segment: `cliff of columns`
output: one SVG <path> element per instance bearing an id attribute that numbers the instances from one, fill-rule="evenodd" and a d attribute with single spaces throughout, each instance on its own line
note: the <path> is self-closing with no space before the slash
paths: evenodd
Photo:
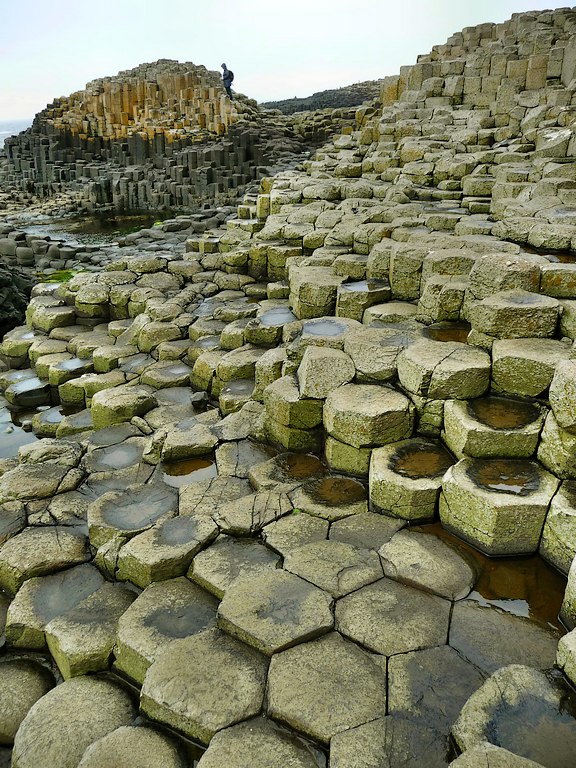
<path id="1" fill-rule="evenodd" d="M 265 174 L 295 162 L 310 144 L 318 144 L 346 123 L 353 124 L 354 109 L 314 115 L 308 120 L 300 116 L 297 122 L 258 108 L 256 102 L 237 92 L 233 101 L 225 94 L 219 73 L 188 62 L 161 60 L 89 82 L 84 90 L 56 100 L 36 116 L 30 129 L 5 142 L 6 161 L 0 169 L 1 187 L 17 191 L 24 202 L 31 199 L 26 194 L 47 198 L 63 192 L 73 195 L 84 208 L 93 209 L 111 206 L 119 210 L 175 208 L 189 208 L 207 201 L 230 202 L 246 189 L 246 185 Z"/>

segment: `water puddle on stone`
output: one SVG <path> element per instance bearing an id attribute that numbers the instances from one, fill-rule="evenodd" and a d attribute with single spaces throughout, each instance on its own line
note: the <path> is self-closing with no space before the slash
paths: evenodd
<path id="1" fill-rule="evenodd" d="M 196 457 L 196 458 L 186 459 L 178 461 L 160 464 L 160 470 L 163 482 L 172 487 L 179 488 L 193 483 L 212 478 L 217 477 L 217 467 L 214 458 Z"/>
<path id="2" fill-rule="evenodd" d="M 30 431 L 22 427 L 16 415 L 11 412 L 8 408 L 0 406 L 0 458 L 13 458 L 17 456 L 18 449 L 22 446 L 37 441 L 36 436 Z"/>
<path id="3" fill-rule="evenodd" d="M 257 317 L 263 327 L 278 327 L 296 320 L 296 317 L 288 308 L 280 307 L 272 309 L 266 311 Z"/>
<path id="4" fill-rule="evenodd" d="M 389 288 L 388 282 L 376 279 L 365 280 L 349 283 L 343 283 L 340 287 L 340 291 L 366 292 L 367 293 Z"/>
<path id="5" fill-rule="evenodd" d="M 428 477 L 432 478 L 444 474 L 450 466 L 456 462 L 455 458 L 442 446 L 431 441 L 418 441 L 420 442 L 400 447 L 390 459 L 390 468 L 397 474 L 413 479 Z"/>
<path id="6" fill-rule="evenodd" d="M 166 514 L 177 509 L 177 495 L 170 489 L 163 486 L 146 486 L 143 490 L 127 492 L 105 505 L 102 511 L 102 517 L 107 524 L 120 530 L 131 531 L 150 525 Z"/>
<path id="7" fill-rule="evenodd" d="M 514 399 L 494 396 L 479 398 L 468 401 L 468 411 L 472 417 L 493 429 L 509 430 L 522 428 L 535 421 L 540 417 L 540 411 L 538 407 L 531 403 Z"/>
<path id="8" fill-rule="evenodd" d="M 435 341 L 448 342 L 456 342 L 467 343 L 467 338 L 471 328 L 470 324 L 463 322 L 442 322 L 429 325 L 424 332 L 425 336 Z"/>
<path id="9" fill-rule="evenodd" d="M 323 319 L 319 320 L 305 321 L 303 324 L 303 333 L 318 336 L 337 336 L 346 333 L 348 327 L 343 323 L 329 319 Z"/>
<path id="10" fill-rule="evenodd" d="M 279 455 L 275 460 L 278 470 L 278 482 L 285 482 L 309 479 L 326 475 L 328 471 L 325 465 L 316 456 L 309 454 L 300 454 L 293 453 Z"/>
<path id="11" fill-rule="evenodd" d="M 439 522 L 430 525 L 416 526 L 412 530 L 434 535 L 452 546 L 474 564 L 479 575 L 473 591 L 468 595 L 468 599 L 475 600 L 485 606 L 494 606 L 514 615 L 526 617 L 542 625 L 565 634 L 567 630 L 560 621 L 559 615 L 566 585 L 566 578 L 538 555 L 497 558 L 490 558 L 444 529 Z"/>
<path id="12" fill-rule="evenodd" d="M 328 476 L 324 478 L 307 483 L 305 487 L 305 491 L 309 497 L 318 502 L 333 507 L 356 503 L 362 501 L 366 498 L 366 492 L 364 487 L 360 482 L 348 478 Z"/>
<path id="13" fill-rule="evenodd" d="M 525 460 L 503 459 L 476 459 L 466 470 L 471 480 L 481 487 L 489 491 L 494 491 L 525 496 L 529 495 L 538 489 L 540 484 L 540 478 L 537 465 Z"/>

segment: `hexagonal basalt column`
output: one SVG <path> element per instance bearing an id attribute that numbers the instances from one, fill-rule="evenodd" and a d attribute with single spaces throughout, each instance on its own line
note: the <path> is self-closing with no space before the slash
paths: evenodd
<path id="1" fill-rule="evenodd" d="M 357 547 L 337 540 L 327 540 L 323 541 L 314 541 L 286 553 L 284 569 L 305 579 L 336 598 L 340 597 L 381 578 L 383 574 L 381 562 L 375 551 Z"/>
<path id="2" fill-rule="evenodd" d="M 553 497 L 543 530 L 539 551 L 543 558 L 550 562 L 560 571 L 567 575 L 576 554 L 576 481 L 564 481 L 559 489 L 557 494 Z"/>
<path id="3" fill-rule="evenodd" d="M 421 438 L 414 438 L 389 445 L 372 451 L 369 479 L 370 502 L 376 508 L 399 518 L 412 521 L 421 521 L 432 520 L 436 514 L 438 498 L 444 474 L 454 462 L 454 458 L 439 443 Z"/>
<path id="4" fill-rule="evenodd" d="M 470 320 L 473 331 L 499 338 L 520 338 L 535 337 L 540 338 L 553 337 L 560 313 L 560 305 L 558 300 L 545 296 L 521 290 L 510 290 L 496 293 L 477 303 L 470 311 Z"/>
<path id="5" fill-rule="evenodd" d="M 447 641 L 451 604 L 448 600 L 396 582 L 386 577 L 338 600 L 336 608 L 336 629 L 356 642 L 377 653 L 387 656 L 442 645 Z"/>
<path id="6" fill-rule="evenodd" d="M 326 401 L 324 411 L 324 425 L 330 435 L 340 441 L 356 448 L 361 448 L 382 445 L 409 437 L 412 433 L 414 418 L 414 408 L 406 396 L 385 386 L 348 384 L 332 391 Z"/>
<path id="7" fill-rule="evenodd" d="M 572 629 L 576 628 L 576 559 L 572 561 L 568 575 L 567 584 L 562 604 L 560 616 L 568 628 Z"/>
<path id="8" fill-rule="evenodd" d="M 459 748 L 465 752 L 487 742 L 496 742 L 500 746 L 535 761 L 537 765 L 556 766 L 568 766 L 572 764 L 576 748 L 576 726 L 569 702 L 570 694 L 560 681 L 552 679 L 542 672 L 523 665 L 515 664 L 498 669 L 467 701 L 452 728 L 452 734 Z M 483 764 L 498 765 L 490 760 Z M 507 761 L 504 765 L 516 765 Z"/>
<path id="9" fill-rule="evenodd" d="M 352 318 L 361 322 L 363 317 L 364 311 L 369 307 L 387 301 L 390 297 L 390 287 L 387 281 L 375 279 L 349 283 L 344 283 L 339 286 L 337 291 L 336 316 Z"/>
<path id="10" fill-rule="evenodd" d="M 267 711 L 270 716 L 288 724 L 297 730 L 325 744 L 337 733 L 384 716 L 386 708 L 386 675 L 381 666 L 369 655 L 352 643 L 345 641 L 335 632 L 324 637 L 277 654 L 272 658 L 268 679 L 267 700 Z"/>
<path id="11" fill-rule="evenodd" d="M 489 555 L 505 555 L 535 552 L 538 548 L 540 537 L 549 505 L 559 483 L 558 479 L 544 470 L 536 462 L 514 459 L 463 459 L 449 469 L 444 478 L 440 504 L 440 518 L 446 528 Z"/>
<path id="12" fill-rule="evenodd" d="M 218 608 L 218 624 L 224 630 L 265 654 L 269 655 L 322 635 L 333 628 L 333 618 L 331 610 L 332 600 L 329 594 L 298 577 L 283 570 L 275 570 L 255 576 L 235 579 Z"/>
<path id="13" fill-rule="evenodd" d="M 311 747 L 293 733 L 266 718 L 257 718 L 237 724 L 217 733 L 212 739 L 208 748 L 198 764 L 198 768 L 229 768 L 242 765 L 256 768 L 318 768 L 318 763 Z"/>
<path id="14" fill-rule="evenodd" d="M 450 400 L 446 402 L 444 410 L 444 431 L 442 436 L 447 446 L 460 459 L 465 456 L 490 458 L 499 457 L 528 458 L 534 454 L 545 416 L 545 409 L 538 404 L 506 398 L 489 396 L 468 401 Z"/>
<path id="15" fill-rule="evenodd" d="M 550 387 L 549 397 L 551 406 L 558 425 L 563 429 L 572 434 L 576 434 L 576 361 L 572 360 L 566 360 L 559 363 L 556 368 Z"/>
<path id="16" fill-rule="evenodd" d="M 290 303 L 296 316 L 301 319 L 308 318 L 314 318 L 332 314 L 335 309 L 337 292 L 338 288 L 345 278 L 335 273 L 331 268 L 325 267 L 293 267 L 289 269 L 290 295 Z"/>
<path id="17" fill-rule="evenodd" d="M 104 494 L 91 504 L 88 510 L 88 522 L 92 546 L 99 547 L 115 537 L 130 538 L 148 529 L 161 520 L 173 517 L 178 513 L 178 496 L 174 490 L 164 485 L 153 486 L 143 485 L 133 485 L 122 491 L 112 491 Z"/>
<path id="18" fill-rule="evenodd" d="M 398 375 L 401 385 L 410 393 L 432 399 L 448 399 L 452 398 L 467 399 L 480 396 L 487 390 L 489 385 L 491 364 L 490 357 L 486 352 L 459 342 L 444 342 L 425 340 L 411 345 L 398 356 Z"/>
<path id="19" fill-rule="evenodd" d="M 143 682 L 147 670 L 153 661 L 163 653 L 169 643 L 176 639 L 187 637 L 198 633 L 215 625 L 218 602 L 214 597 L 184 577 L 153 583 L 145 589 L 119 619 L 116 644 L 114 652 L 116 658 L 115 666 L 139 684 Z"/>
<path id="20" fill-rule="evenodd" d="M 97 429 L 131 420 L 135 416 L 142 416 L 156 406 L 156 401 L 148 388 L 127 385 L 99 391 L 93 396 L 91 409 L 94 425 Z"/>
<path id="21" fill-rule="evenodd" d="M 264 695 L 268 662 L 265 657 L 217 629 L 213 629 L 174 642 L 148 669 L 141 691 L 141 710 L 149 717 L 204 743 L 208 743 L 216 732 L 239 721 L 255 716 L 260 711 Z"/>

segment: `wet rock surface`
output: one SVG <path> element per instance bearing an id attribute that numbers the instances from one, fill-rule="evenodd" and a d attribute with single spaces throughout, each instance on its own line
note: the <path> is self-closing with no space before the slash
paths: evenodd
<path id="1" fill-rule="evenodd" d="M 451 761 L 450 728 L 463 752 L 455 764 L 564 766 L 561 749 L 573 749 L 574 714 L 560 679 L 576 680 L 575 605 L 576 442 L 573 346 L 576 335 L 573 102 L 575 70 L 570 39 L 575 10 L 522 13 L 506 23 L 468 28 L 381 85 L 380 103 L 361 107 L 316 155 L 245 186 L 279 146 L 277 128 L 243 96 L 231 103 L 210 83 L 202 114 L 222 138 L 212 144 L 172 144 L 154 182 L 134 166 L 128 185 L 101 186 L 91 165 L 92 206 L 109 194 L 124 205 L 156 189 L 169 166 L 170 195 L 182 201 L 195 192 L 203 161 L 210 165 L 212 207 L 176 216 L 96 248 L 26 231 L 26 217 L 70 204 L 70 197 L 1 197 L 0 262 L 29 269 L 70 270 L 60 282 L 34 285 L 25 320 L 0 343 L 0 624 L 1 666 L 32 662 L 58 676 L 56 688 L 18 699 L 13 766 L 39 765 L 46 749 L 53 765 L 106 765 L 112 752 L 135 754 L 154 733 L 146 759 L 224 767 L 286 764 L 338 768 L 445 766 Z M 57 132 L 85 126 L 66 99 L 47 145 L 34 133 L 11 145 L 10 163 L 60 152 Z M 165 105 L 157 117 L 184 142 L 207 135 L 189 123 L 194 110 L 172 63 L 163 62 L 166 85 L 187 100 L 183 118 Z M 220 170 L 240 164 L 235 186 L 244 196 L 238 206 L 219 205 L 233 188 Z M 294 118 L 303 137 L 319 115 Z M 113 142 L 127 139 L 109 110 Z M 337 114 L 321 117 L 323 130 L 345 119 Z M 61 177 L 45 181 L 56 194 L 69 181 Z M 256 134 L 271 142 L 258 156 Z M 113 102 L 112 84 L 100 83 Z M 17 217 L 22 202 L 35 205 Z"/>

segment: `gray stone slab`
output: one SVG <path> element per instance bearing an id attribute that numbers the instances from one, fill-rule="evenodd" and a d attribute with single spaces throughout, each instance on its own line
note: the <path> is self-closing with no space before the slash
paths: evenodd
<path id="1" fill-rule="evenodd" d="M 250 574 L 258 574 L 280 566 L 281 557 L 257 541 L 246 539 L 237 539 L 231 536 L 221 535 L 212 546 L 196 555 L 186 576 L 219 598 L 222 598 L 232 582 L 240 576 L 246 576 Z"/>
<path id="2" fill-rule="evenodd" d="M 471 599 L 458 602 L 454 607 L 450 629 L 449 644 L 462 655 L 485 673 L 490 674 L 501 667 L 510 664 L 524 664 L 540 669 L 550 669 L 554 663 L 559 633 L 543 627 L 520 616 L 515 616 L 495 607 L 483 606 Z"/>
<path id="3" fill-rule="evenodd" d="M 76 768 L 86 748 L 94 742 L 117 728 L 131 723 L 137 712 L 130 695 L 117 684 L 91 676 L 86 676 L 64 682 L 50 691 L 33 706 L 19 728 L 14 741 L 13 766 L 20 768 L 36 768 L 40 765 L 58 766 L 62 768 Z"/>
<path id="4" fill-rule="evenodd" d="M 406 530 L 398 532 L 392 539 L 378 550 L 382 560 L 384 572 L 387 577 L 406 584 L 420 588 L 451 600 L 458 600 L 467 596 L 476 581 L 476 573 L 467 560 L 455 550 L 436 536 Z"/>
<path id="5" fill-rule="evenodd" d="M 284 556 L 290 551 L 310 542 L 324 540 L 328 537 L 329 522 L 302 512 L 293 510 L 291 513 L 280 519 L 265 526 L 262 530 L 262 536 L 265 543 L 271 548 Z"/>
<path id="6" fill-rule="evenodd" d="M 283 517 L 293 510 L 293 506 L 287 494 L 270 491 L 262 491 L 221 505 L 214 511 L 213 518 L 223 533 L 240 536 L 257 534 L 264 526 Z"/>
<path id="7" fill-rule="evenodd" d="M 56 617 L 47 624 L 45 629 L 47 645 L 62 675 L 65 679 L 89 673 L 107 670 L 116 638 L 118 620 L 137 596 L 132 590 L 107 582 L 98 590 L 64 614 Z"/>
<path id="8" fill-rule="evenodd" d="M 422 727 L 410 720 L 390 715 L 335 734 L 330 743 L 330 768 L 386 768 L 394 766 L 400 768 L 445 768 L 447 748 L 445 737 L 437 731 Z"/>
<path id="9" fill-rule="evenodd" d="M 447 642 L 451 604 L 446 600 L 384 578 L 377 582 L 364 587 L 356 592 L 341 599 L 336 606 L 336 629 L 357 642 L 376 652 L 386 656 L 443 645 Z"/>
<path id="10" fill-rule="evenodd" d="M 388 712 L 417 721 L 418 725 L 447 734 L 469 696 L 483 684 L 486 677 L 448 645 L 392 656 L 388 662 Z"/>
<path id="11" fill-rule="evenodd" d="M 0 551 L 0 586 L 13 595 L 27 579 L 48 574 L 88 561 L 90 557 L 87 537 L 76 530 L 62 526 L 29 527 L 7 541 Z"/>
<path id="12" fill-rule="evenodd" d="M 320 768 L 321 763 L 316 759 L 313 748 L 291 732 L 281 727 L 273 721 L 261 718 L 246 721 L 220 731 L 213 737 L 207 750 L 198 763 L 198 768 L 287 768 Z"/>
<path id="13" fill-rule="evenodd" d="M 383 574 L 381 563 L 377 553 L 372 550 L 358 548 L 343 542 L 332 540 L 311 542 L 288 552 L 285 557 L 284 568 L 321 588 L 336 598 L 341 597 L 381 578 Z"/>
<path id="14" fill-rule="evenodd" d="M 308 735 L 326 745 L 335 734 L 384 716 L 386 709 L 386 677 L 380 666 L 365 652 L 353 644 L 343 639 L 335 632 L 326 636 L 274 655 L 271 661 L 268 681 L 266 709 L 270 716 L 288 724 L 299 732 Z"/>
<path id="15" fill-rule="evenodd" d="M 116 645 L 114 649 L 115 666 L 137 682 L 141 684 L 150 665 L 166 648 L 173 640 L 193 635 L 215 625 L 218 604 L 214 597 L 182 577 L 152 584 L 143 591 L 119 619 Z"/>
<path id="16" fill-rule="evenodd" d="M 269 661 L 254 650 L 216 629 L 211 629 L 192 636 L 174 641 L 168 650 L 151 665 L 146 675 L 141 692 L 141 709 L 144 714 L 189 736 L 207 744 L 216 732 L 239 721 L 255 716 L 262 708 Z"/>
<path id="17" fill-rule="evenodd" d="M 184 576 L 195 554 L 216 538 L 218 534 L 218 527 L 211 518 L 201 515 L 185 515 L 171 518 L 164 521 L 131 539 L 119 550 L 116 578 L 123 581 L 129 581 L 143 589 L 153 582 Z"/>
<path id="18" fill-rule="evenodd" d="M 332 599 L 328 594 L 296 576 L 279 569 L 252 576 L 238 578 L 231 584 L 218 608 L 218 625 L 229 633 L 267 655 L 271 654 L 322 635 L 333 628 Z"/>

